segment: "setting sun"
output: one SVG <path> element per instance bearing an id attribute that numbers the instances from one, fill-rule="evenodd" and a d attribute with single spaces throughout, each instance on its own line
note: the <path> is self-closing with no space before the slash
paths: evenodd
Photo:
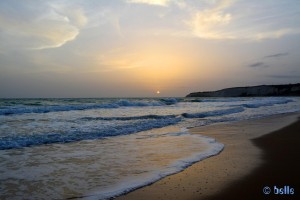
<path id="1" fill-rule="evenodd" d="M 160 94 L 160 91 L 159 90 L 155 93 Z"/>

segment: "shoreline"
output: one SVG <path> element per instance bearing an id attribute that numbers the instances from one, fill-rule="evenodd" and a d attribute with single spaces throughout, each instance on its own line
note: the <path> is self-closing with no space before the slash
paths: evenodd
<path id="1" fill-rule="evenodd" d="M 300 143 L 300 116 L 297 121 L 291 124 L 269 134 L 264 135 L 260 137 L 252 139 L 254 145 L 263 150 L 262 159 L 263 157 L 264 163 L 257 168 L 248 175 L 230 185 L 225 190 L 210 197 L 208 200 L 220 199 L 223 197 L 230 199 L 285 199 L 299 199 L 300 178 L 300 158 L 297 154 L 300 150 L 299 141 Z M 266 195 L 263 190 L 266 187 L 270 189 Z M 281 195 L 279 190 L 282 188 Z M 254 192 L 259 191 L 261 192 Z"/>
<path id="2" fill-rule="evenodd" d="M 253 119 L 231 123 L 225 123 L 193 128 L 188 131 L 194 134 L 199 134 L 214 138 L 219 142 L 225 145 L 224 150 L 219 154 L 196 163 L 181 172 L 164 178 L 150 185 L 141 188 L 124 195 L 117 197 L 117 199 L 194 199 L 217 199 L 231 197 L 228 199 L 245 199 L 244 196 L 238 196 L 235 192 L 235 187 L 245 180 L 267 163 L 271 162 L 264 157 L 266 150 L 262 148 L 253 142 L 258 138 L 272 135 L 279 130 L 283 129 L 296 121 L 300 113 L 292 113 L 290 114 L 281 114 L 259 119 Z M 259 186 L 257 193 L 261 196 L 263 187 Z M 249 198 L 253 198 L 251 195 Z"/>

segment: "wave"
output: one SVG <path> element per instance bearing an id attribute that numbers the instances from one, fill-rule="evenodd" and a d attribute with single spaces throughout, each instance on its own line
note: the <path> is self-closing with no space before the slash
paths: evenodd
<path id="1" fill-rule="evenodd" d="M 237 107 L 233 108 L 219 110 L 216 110 L 204 112 L 196 113 L 183 113 L 182 116 L 186 118 L 204 118 L 206 117 L 221 116 L 236 113 L 243 112 L 245 109 L 242 107 Z"/>
<path id="2" fill-rule="evenodd" d="M 205 143 L 209 144 L 208 149 L 200 152 L 195 152 L 188 157 L 180 159 L 170 164 L 167 168 L 154 171 L 148 176 L 144 176 L 140 178 L 138 177 L 133 181 L 128 181 L 124 184 L 120 184 L 119 187 L 109 188 L 105 191 L 99 192 L 93 192 L 88 194 L 84 197 L 88 199 L 112 199 L 118 196 L 123 195 L 135 190 L 151 184 L 162 179 L 167 176 L 178 173 L 182 171 L 195 163 L 210 157 L 217 155 L 224 150 L 224 144 L 218 143 L 214 138 L 210 138 L 205 136 L 197 135 L 193 135 L 195 140 L 200 139 Z M 177 135 L 186 135 L 189 133 L 183 132 L 179 133 L 172 133 Z"/>
<path id="3" fill-rule="evenodd" d="M 172 118 L 156 119 L 140 120 L 136 122 L 128 124 L 119 125 L 107 127 L 103 127 L 103 129 L 98 131 L 94 129 L 90 131 L 82 130 L 70 131 L 66 131 L 63 133 L 51 133 L 30 135 L 8 136 L 0 138 L 0 150 L 19 148 L 25 147 L 42 145 L 46 144 L 63 143 L 67 143 L 85 140 L 103 139 L 104 138 L 125 135 L 136 133 L 138 132 L 150 130 L 154 128 L 161 128 L 167 126 L 176 124 L 181 121 L 180 117 Z"/>
<path id="4" fill-rule="evenodd" d="M 166 105 L 159 102 L 150 102 L 136 101 L 120 100 L 115 103 L 115 104 L 121 107 L 123 106 L 126 107 L 139 107 L 154 106 L 161 106 Z"/>
<path id="5" fill-rule="evenodd" d="M 25 106 L 27 107 L 22 106 L 12 107 L 0 110 L 0 115 L 23 114 L 28 113 L 39 113 L 58 112 L 64 111 L 79 110 L 95 109 L 104 108 L 116 108 L 120 107 L 118 105 L 110 104 L 94 104 L 92 105 L 59 105 L 49 106 L 33 107 Z"/>
<path id="6" fill-rule="evenodd" d="M 174 118 L 177 116 L 175 115 L 163 115 L 165 116 L 159 115 L 146 115 L 142 116 L 138 116 L 122 117 L 85 117 L 80 119 L 85 120 L 108 120 L 106 121 L 115 120 L 127 121 L 130 120 L 135 120 L 152 119 L 167 119 Z"/>
<path id="7" fill-rule="evenodd" d="M 160 99 L 160 101 L 167 105 L 171 105 L 175 104 L 181 100 L 174 98 L 166 98 L 164 99 Z"/>
<path id="8" fill-rule="evenodd" d="M 278 104 L 286 104 L 290 102 L 293 102 L 293 100 L 289 99 L 269 99 L 265 100 L 259 100 L 255 102 L 251 103 L 242 104 L 240 105 L 246 108 L 257 108 L 267 106 L 272 106 Z"/>
<path id="9" fill-rule="evenodd" d="M 193 99 L 187 101 L 189 102 L 232 102 L 245 101 L 245 99 L 244 98 L 240 98 L 236 97 L 234 98 L 218 98 L 202 99 Z"/>
<path id="10" fill-rule="evenodd" d="M 107 109 L 125 107 L 136 107 L 157 106 L 162 106 L 167 105 L 161 102 L 157 102 L 153 101 L 154 102 L 134 101 L 123 100 L 119 100 L 117 101 L 112 103 L 92 104 L 85 104 L 67 105 L 63 105 L 41 106 L 18 106 L 2 108 L 0 111 L 0 115 L 24 114 L 27 113 L 42 113 L 55 112 L 83 110 L 96 109 Z"/>

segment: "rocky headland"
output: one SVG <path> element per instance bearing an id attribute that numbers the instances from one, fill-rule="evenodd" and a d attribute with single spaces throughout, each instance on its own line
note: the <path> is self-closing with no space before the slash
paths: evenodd
<path id="1" fill-rule="evenodd" d="M 239 87 L 228 88 L 215 91 L 195 92 L 189 94 L 185 97 L 241 97 L 272 96 L 300 96 L 300 83 L 296 83 L 298 84 L 275 85 L 261 85 L 257 86 Z"/>

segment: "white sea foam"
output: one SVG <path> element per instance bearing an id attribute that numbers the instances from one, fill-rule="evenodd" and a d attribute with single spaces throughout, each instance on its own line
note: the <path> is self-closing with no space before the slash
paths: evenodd
<path id="1" fill-rule="evenodd" d="M 188 118 L 202 118 L 216 116 L 221 116 L 236 113 L 243 112 L 244 110 L 244 108 L 240 107 L 236 107 L 234 108 L 230 108 L 226 109 L 216 110 L 209 111 L 197 113 L 183 113 L 182 116 Z"/>
<path id="2" fill-rule="evenodd" d="M 167 126 L 176 124 L 181 121 L 181 117 L 169 116 L 164 117 L 152 116 L 146 117 L 138 117 L 139 121 L 131 122 L 131 118 L 129 123 L 121 124 L 120 125 L 114 124 L 104 126 L 100 125 L 101 126 L 95 125 L 91 127 L 87 126 L 78 127 L 78 130 L 71 127 L 68 130 L 65 126 L 63 132 L 52 132 L 52 131 L 41 134 L 11 135 L 12 136 L 1 137 L 0 144 L 0 150 L 18 148 L 33 146 L 48 144 L 59 143 L 66 143 L 84 140 L 100 139 L 108 137 L 116 136 L 125 135 L 136 133 L 142 131 L 150 130 L 154 128 L 159 128 Z"/>
<path id="3" fill-rule="evenodd" d="M 265 99 L 255 100 L 249 103 L 240 104 L 244 107 L 249 108 L 256 108 L 268 106 L 272 106 L 278 104 L 286 104 L 290 102 L 293 102 L 293 100 L 289 99 L 284 99 L 286 98 L 281 99 L 277 98 L 269 98 Z"/>
<path id="4" fill-rule="evenodd" d="M 39 106 L 41 105 L 35 106 L 26 104 L 24 105 L 10 106 L 6 106 L 0 107 L 0 115 L 22 114 L 27 113 L 38 113 L 59 112 L 65 111 L 80 110 L 101 109 L 109 109 L 123 107 L 138 107 L 157 106 L 161 106 L 166 105 L 162 102 L 156 101 L 132 101 L 121 99 L 114 102 L 108 103 L 92 104 L 94 103 L 76 104 L 70 105 L 66 104 L 60 105 L 50 105 Z"/>
<path id="5" fill-rule="evenodd" d="M 83 195 L 84 199 L 94 200 L 99 199 L 107 199 L 121 195 L 153 183 L 165 177 L 182 171 L 196 162 L 198 162 L 207 158 L 218 154 L 224 149 L 224 145 L 220 143 L 216 142 L 216 140 L 205 136 L 197 135 L 191 135 L 186 132 L 177 132 L 173 133 L 169 133 L 166 135 L 178 136 L 185 135 L 189 135 L 196 140 L 201 140 L 202 142 L 207 144 L 207 149 L 200 152 L 194 152 L 189 156 L 175 161 L 165 168 L 151 172 L 147 177 L 143 177 L 132 179 L 127 179 L 119 183 L 115 187 L 109 188 L 100 192 L 94 192 L 87 194 Z"/>
<path id="6" fill-rule="evenodd" d="M 179 131 L 174 127 L 173 132 L 164 132 L 166 131 L 173 131 L 169 129 L 163 129 L 155 131 L 142 132 L 127 136 L 107 138 L 106 140 L 90 140 L 78 143 L 58 144 L 20 149 L 6 150 L 2 150 L 0 156 L 0 169 L 7 172 L 0 177 L 0 185 L 3 190 L 7 191 L 13 180 L 16 180 L 15 185 L 16 191 L 20 191 L 22 194 L 21 198 L 42 199 L 61 199 L 62 198 L 64 188 L 72 192 L 63 198 L 70 198 L 83 197 L 89 199 L 103 199 L 124 193 L 154 182 L 164 177 L 178 172 L 198 161 L 217 154 L 223 149 L 223 145 L 215 141 L 214 139 Z M 15 193 L 10 194 L 9 192 L 0 194 L 0 198 L 13 198 L 18 199 Z M 38 184 L 39 190 L 30 191 L 26 189 L 31 183 Z M 13 164 L 18 162 L 18 166 Z M 17 182 L 22 181 L 22 184 Z M 11 168 L 12 165 L 16 166 Z"/>

